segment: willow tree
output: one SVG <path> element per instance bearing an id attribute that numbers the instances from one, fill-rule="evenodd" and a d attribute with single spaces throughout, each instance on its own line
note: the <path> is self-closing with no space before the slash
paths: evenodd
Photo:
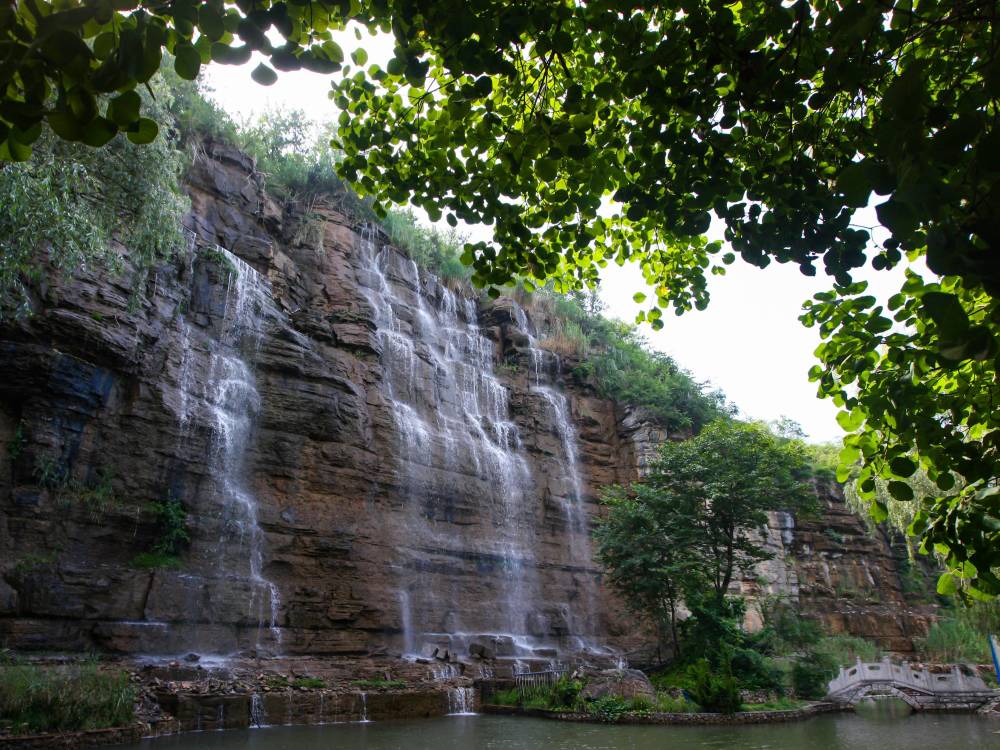
<path id="1" fill-rule="evenodd" d="M 844 461 L 864 460 L 859 487 L 880 514 L 874 477 L 900 481 L 920 463 L 944 494 L 961 477 L 962 493 L 927 497 L 913 531 L 946 553 L 953 569 L 975 594 L 997 594 L 1000 582 L 989 570 L 1000 563 L 1000 410 L 996 406 L 1000 282 L 997 97 L 1000 93 L 996 0 L 679 0 L 652 2 L 549 0 L 402 0 L 278 1 L 9 0 L 0 7 L 0 159 L 26 159 L 43 120 L 60 136 L 99 145 L 122 129 L 137 143 L 156 137 L 156 123 L 143 115 L 134 89 L 150 79 L 167 48 L 180 75 L 192 79 L 207 62 L 244 63 L 256 49 L 268 58 L 252 75 L 266 85 L 282 70 L 302 68 L 337 74 L 331 93 L 340 111 L 341 174 L 383 207 L 392 202 L 420 205 L 434 218 L 493 226 L 493 239 L 465 249 L 476 282 L 493 294 L 516 277 L 532 284 L 554 279 L 559 290 L 594 284 L 606 263 L 638 262 L 652 292 L 641 318 L 661 328 L 664 308 L 681 311 L 708 304 L 707 274 L 724 272 L 737 254 L 753 266 L 793 262 L 808 276 L 823 268 L 837 286 L 809 304 L 803 320 L 826 336 L 813 377 L 843 409 L 841 421 L 850 433 Z M 869 297 L 851 274 L 865 265 L 880 270 L 921 259 L 941 279 L 928 284 L 913 276 L 885 308 Z M 369 64 L 362 48 L 347 58 L 331 34 L 353 23 L 395 36 L 395 54 L 385 67 Z M 855 211 L 872 204 L 886 237 L 874 245 L 869 229 L 855 223 Z M 704 236 L 715 217 L 733 252 Z"/>

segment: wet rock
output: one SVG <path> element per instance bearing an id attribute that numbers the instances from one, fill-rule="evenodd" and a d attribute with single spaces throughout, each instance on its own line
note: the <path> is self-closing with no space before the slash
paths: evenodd
<path id="1" fill-rule="evenodd" d="M 638 670 L 626 669 L 624 670 L 610 670 L 586 674 L 586 683 L 581 693 L 582 697 L 587 700 L 595 700 L 609 696 L 614 696 L 626 699 L 631 699 L 641 697 L 655 700 L 655 690 L 646 675 Z"/>
<path id="2" fill-rule="evenodd" d="M 221 144 L 207 143 L 187 176 L 192 211 L 185 221 L 203 249 L 162 262 L 137 289 L 126 248 L 116 247 L 126 271 L 118 275 L 91 268 L 39 285 L 34 315 L 0 323 L 0 641 L 15 649 L 105 651 L 129 654 L 239 654 L 252 661 L 276 653 L 365 660 L 426 641 L 406 628 L 445 634 L 424 661 L 470 655 L 479 659 L 531 657 L 523 635 L 565 644 L 597 642 L 628 652 L 649 646 L 651 633 L 598 584 L 600 569 L 585 553 L 587 529 L 599 513 L 597 488 L 633 480 L 646 471 L 659 443 L 673 437 L 647 414 L 614 403 L 569 375 L 571 364 L 532 344 L 536 324 L 509 297 L 482 303 L 451 292 L 378 236 L 374 261 L 355 223 L 329 198 L 304 206 L 275 202 L 248 156 Z M 798 597 L 805 613 L 835 630 L 877 639 L 890 648 L 908 649 L 930 620 L 927 612 L 906 603 L 889 539 L 871 539 L 834 489 L 824 488 L 822 518 L 802 524 L 776 517 L 767 541 L 782 553 L 763 588 L 753 570 L 735 585 L 749 598 L 778 593 Z M 484 359 L 461 373 L 481 392 L 508 398 L 508 424 L 479 426 L 506 430 L 531 481 L 521 503 L 492 502 L 500 482 L 488 451 L 478 463 L 434 430 L 437 406 L 457 409 L 468 395 L 443 390 L 442 339 L 419 339 L 478 325 Z M 254 396 L 245 416 L 253 422 L 237 457 L 242 496 L 254 502 L 256 531 L 227 499 L 218 464 L 222 435 L 236 423 L 207 387 L 234 358 L 250 360 Z M 230 336 L 234 278 L 212 247 L 225 247 L 271 290 L 259 338 L 241 330 Z M 148 557 L 161 532 L 151 502 L 180 501 L 191 539 L 176 560 L 152 569 Z M 540 380 L 566 396 L 565 410 L 576 432 L 582 523 L 572 524 L 566 510 L 577 508 L 557 413 L 537 389 Z M 405 305 L 395 321 L 405 343 L 378 333 L 377 265 Z M 422 422 L 410 420 L 389 387 L 393 343 L 414 354 L 413 378 L 391 384 L 426 412 Z M 25 436 L 20 459 L 10 462 L 7 447 L 18 429 Z M 475 650 L 447 634 L 507 634 L 474 636 Z M 503 529 L 518 529 L 518 539 L 503 538 Z"/>

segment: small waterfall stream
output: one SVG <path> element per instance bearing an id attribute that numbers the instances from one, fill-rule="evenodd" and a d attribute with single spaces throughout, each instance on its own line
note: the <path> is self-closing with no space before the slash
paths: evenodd
<path id="1" fill-rule="evenodd" d="M 271 649 L 279 653 L 281 648 L 281 633 L 277 623 L 280 600 L 276 586 L 263 576 L 263 534 L 259 523 L 257 499 L 246 485 L 245 466 L 246 450 L 260 405 L 260 399 L 252 366 L 258 354 L 266 318 L 276 314 L 267 280 L 242 260 L 224 249 L 218 248 L 234 269 L 229 275 L 223 326 L 223 349 L 214 352 L 207 386 L 208 399 L 214 420 L 215 445 L 212 461 L 224 501 L 225 534 L 219 541 L 224 549 L 228 540 L 225 535 L 236 535 L 242 548 L 247 550 L 248 570 L 226 566 L 225 575 L 238 577 L 248 575 L 253 593 L 248 605 L 248 614 L 269 631 Z M 258 636 L 258 647 L 264 645 Z"/>
<path id="2" fill-rule="evenodd" d="M 267 279 L 239 258 L 223 248 L 216 246 L 211 248 L 228 268 L 223 307 L 213 334 L 200 333 L 183 315 L 179 316 L 180 358 L 177 377 L 179 396 L 177 407 L 180 439 L 189 434 L 194 421 L 208 426 L 209 448 L 204 460 L 218 500 L 219 534 L 215 542 L 217 565 L 205 585 L 248 588 L 246 619 L 257 624 L 256 648 L 281 653 L 281 632 L 277 622 L 281 603 L 277 587 L 263 575 L 264 539 L 258 516 L 258 503 L 246 479 L 246 456 L 261 405 L 253 368 L 259 352 L 266 320 L 279 317 Z M 196 373 L 196 329 L 198 345 L 207 351 L 205 370 Z M 202 643 L 190 644 L 211 654 L 218 646 Z M 190 249 L 193 253 L 197 243 L 191 235 Z M 211 613 L 203 616 L 211 623 Z"/>
<path id="3" fill-rule="evenodd" d="M 541 349 L 524 310 L 516 305 L 514 311 L 517 325 L 527 337 L 531 369 L 531 391 L 541 397 L 553 416 L 553 422 L 562 446 L 562 472 L 568 483 L 568 496 L 562 500 L 569 533 L 571 560 L 574 565 L 584 568 L 592 566 L 589 523 L 585 505 L 584 488 L 579 466 L 578 436 L 571 416 L 570 403 L 565 393 L 555 385 L 561 375 L 559 358 Z M 586 577 L 581 581 L 579 605 L 571 609 L 570 615 L 575 633 L 584 633 L 597 626 L 597 584 L 593 579 Z M 591 638 L 579 637 L 580 644 L 589 650 L 600 650 Z M 553 360 L 550 366 L 546 359 Z"/>

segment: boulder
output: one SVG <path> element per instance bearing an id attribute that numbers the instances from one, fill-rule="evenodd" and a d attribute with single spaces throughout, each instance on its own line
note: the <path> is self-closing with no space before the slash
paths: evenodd
<path id="1" fill-rule="evenodd" d="M 586 675 L 586 684 L 581 693 L 582 697 L 586 700 L 595 700 L 609 696 L 615 696 L 627 699 L 642 697 L 655 700 L 655 691 L 648 677 L 642 671 L 631 669 L 623 670 L 606 670 Z"/>

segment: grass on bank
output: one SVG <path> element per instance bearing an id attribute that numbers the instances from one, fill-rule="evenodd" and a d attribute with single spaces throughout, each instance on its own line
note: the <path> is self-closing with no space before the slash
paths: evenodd
<path id="1" fill-rule="evenodd" d="M 17 734 L 100 729 L 127 725 L 133 721 L 136 692 L 127 673 L 119 670 L 103 671 L 93 662 L 77 665 L 43 666 L 9 661 L 0 663 L 0 725 Z"/>

